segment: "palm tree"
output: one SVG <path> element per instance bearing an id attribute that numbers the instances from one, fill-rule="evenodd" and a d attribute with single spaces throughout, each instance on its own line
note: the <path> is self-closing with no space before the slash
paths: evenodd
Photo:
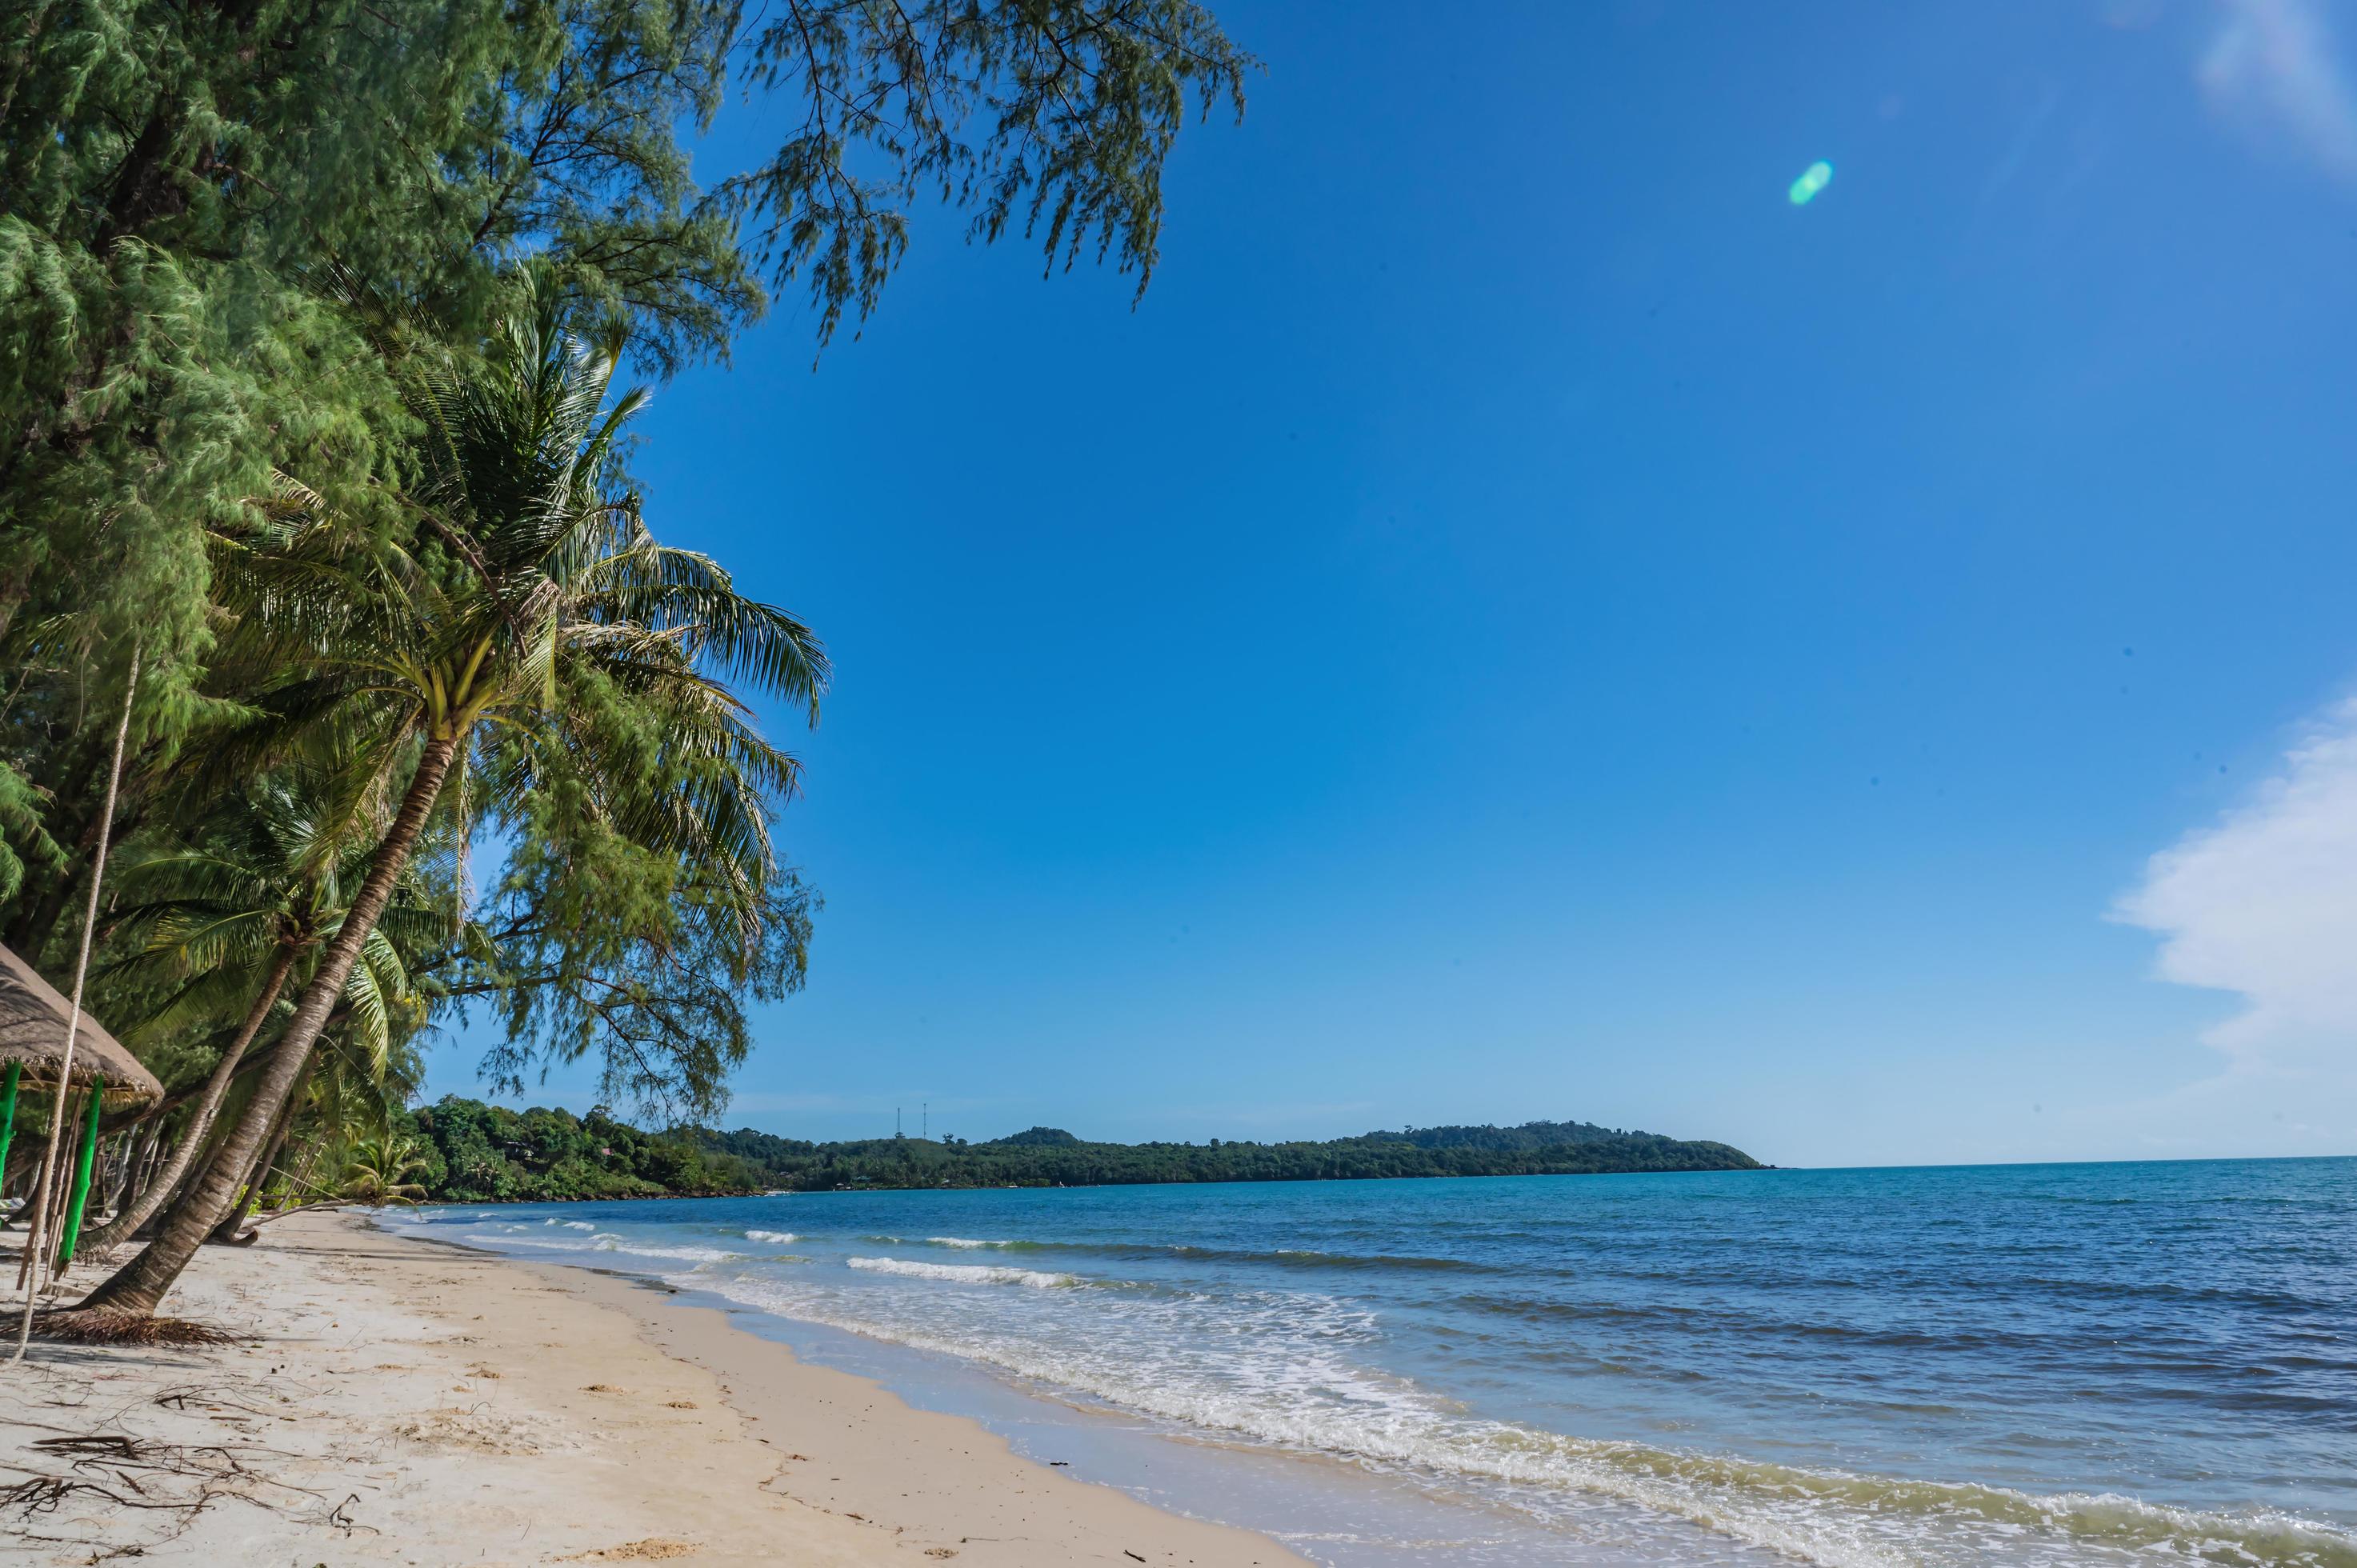
<path id="1" fill-rule="evenodd" d="M 422 1086 L 425 1068 L 414 1042 L 427 1014 L 424 998 L 406 994 L 382 1011 L 398 1024 L 392 1029 L 377 1026 L 351 1006 L 349 988 L 346 1006 L 334 1016 L 257 1157 L 249 1165 L 242 1196 L 211 1236 L 213 1240 L 242 1244 L 253 1240 L 244 1222 L 275 1176 L 295 1204 L 335 1195 L 311 1179 L 317 1170 L 340 1171 L 370 1128 L 388 1124 Z M 355 971 L 355 980 L 369 967 L 366 959 Z"/>
<path id="2" fill-rule="evenodd" d="M 723 678 L 739 678 L 815 712 L 828 666 L 814 634 L 784 611 L 743 597 L 709 557 L 657 544 L 622 479 L 619 442 L 643 395 L 609 396 L 620 340 L 585 344 L 565 331 L 553 293 L 531 285 L 479 357 L 461 363 L 419 355 L 400 368 L 418 427 L 413 483 L 396 496 L 409 526 L 390 539 L 288 479 L 249 532 L 219 540 L 216 580 L 226 615 L 222 661 L 252 681 L 250 703 L 285 724 L 331 726 L 405 783 L 361 884 L 214 1163 L 167 1215 L 154 1241 L 81 1304 L 87 1308 L 151 1314 L 206 1234 L 230 1213 L 250 1165 L 297 1079 L 407 861 L 454 776 L 464 801 L 470 759 L 484 753 L 495 788 L 528 789 L 535 779 L 561 774 L 613 830 L 679 855 L 734 848 L 752 896 L 769 867 L 765 800 L 792 789 L 798 765 L 759 736 Z M 606 754 L 623 713 L 652 730 L 653 754 L 680 763 L 651 776 L 643 753 Z"/>
<path id="3" fill-rule="evenodd" d="M 362 878 L 367 844 L 351 839 L 353 780 L 308 765 L 285 768 L 216 803 L 187 839 L 134 856 L 120 886 L 117 938 L 134 950 L 117 970 L 161 965 L 178 981 L 155 1010 L 128 1034 L 135 1043 L 218 1019 L 237 1018 L 168 1160 L 109 1222 L 89 1233 L 81 1251 L 90 1257 L 137 1232 L 182 1181 L 205 1142 L 246 1052 L 271 1015 L 285 985 L 343 921 L 346 892 Z M 452 923 L 430 887 L 405 887 L 367 940 L 345 987 L 345 1004 L 363 1039 L 380 1052 L 408 989 L 395 939 L 431 940 Z"/>
<path id="4" fill-rule="evenodd" d="M 412 861 L 377 927 L 370 932 L 339 1003 L 267 1136 L 243 1164 L 229 1214 L 213 1229 L 212 1240 L 252 1240 L 242 1230 L 296 1128 L 307 1101 L 328 1105 L 331 1118 L 348 1117 L 357 1100 L 374 1107 L 404 1102 L 423 1082 L 422 1064 L 412 1041 L 427 1019 L 429 1004 L 412 981 L 404 953 L 424 953 L 449 937 L 453 903 L 447 883 L 430 882 L 431 907 L 413 902 L 410 885 L 419 863 Z"/>
<path id="5" fill-rule="evenodd" d="M 342 1168 L 340 1195 L 348 1198 L 380 1208 L 389 1203 L 415 1203 L 425 1197 L 425 1188 L 408 1179 L 428 1166 L 416 1138 L 396 1125 L 392 1110 L 388 1105 L 379 1124 L 352 1144 Z"/>

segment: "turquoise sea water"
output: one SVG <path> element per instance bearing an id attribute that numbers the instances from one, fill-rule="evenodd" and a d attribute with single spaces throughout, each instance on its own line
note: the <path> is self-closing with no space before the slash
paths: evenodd
<path id="1" fill-rule="evenodd" d="M 1297 1487 L 1305 1521 L 1347 1511 L 1353 1527 L 1294 1531 L 1304 1552 L 1344 1564 L 1427 1561 L 1902 1563 L 2357 1563 L 2357 1159 L 813 1195 L 734 1199 L 430 1209 L 388 1221 L 444 1240 L 640 1273 L 782 1319 L 990 1376 L 1082 1411 L 1060 1441 L 1219 1446 L 1222 1466 L 1261 1465 L 1267 1487 L 1180 1482 L 1168 1501 L 1265 1529 L 1285 1524 L 1284 1488 Z"/>

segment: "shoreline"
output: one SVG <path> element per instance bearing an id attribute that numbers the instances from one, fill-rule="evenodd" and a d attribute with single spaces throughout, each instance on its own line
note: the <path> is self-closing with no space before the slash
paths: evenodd
<path id="1" fill-rule="evenodd" d="M 47 1477 L 51 1496 L 28 1515 L 12 1508 L 0 1560 L 65 1563 L 123 1552 L 169 1560 L 517 1563 L 663 1560 L 855 1565 L 945 1561 L 996 1565 L 1125 1563 L 1288 1568 L 1306 1561 L 1264 1536 L 1194 1520 L 1018 1455 L 1006 1440 L 968 1418 L 917 1409 L 869 1378 L 799 1359 L 787 1348 L 624 1275 L 508 1259 L 455 1245 L 419 1246 L 354 1214 L 319 1213 L 270 1224 L 252 1249 L 206 1248 L 167 1308 L 241 1335 L 240 1344 L 211 1349 L 105 1349 L 37 1344 L 0 1412 L 0 1486 Z"/>

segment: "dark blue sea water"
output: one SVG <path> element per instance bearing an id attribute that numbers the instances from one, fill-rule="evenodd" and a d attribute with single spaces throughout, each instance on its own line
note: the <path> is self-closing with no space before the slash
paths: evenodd
<path id="1" fill-rule="evenodd" d="M 1020 1386 L 1168 1435 L 1291 1460 L 1286 1477 L 1346 1470 L 1381 1527 L 1297 1532 L 1302 1551 L 1341 1563 L 1534 1562 L 1921 1563 L 2357 1563 L 2357 1159 L 809 1195 L 663 1203 L 444 1208 L 391 1221 L 447 1240 L 653 1275 L 748 1308 L 982 1367 Z M 1218 1516 L 1217 1497 L 1179 1500 Z"/>

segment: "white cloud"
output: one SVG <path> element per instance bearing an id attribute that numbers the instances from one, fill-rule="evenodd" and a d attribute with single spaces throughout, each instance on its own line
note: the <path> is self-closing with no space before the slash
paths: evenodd
<path id="1" fill-rule="evenodd" d="M 2322 7 L 2313 0 L 2223 0 L 2224 19 L 2201 56 L 2197 75 L 2203 92 L 2213 110 L 2245 124 L 2288 134 L 2305 152 L 2336 177 L 2357 182 L 2357 101 L 2336 59 L 2334 41 Z"/>
<path id="2" fill-rule="evenodd" d="M 2243 1072 L 2357 1067 L 2357 698 L 2332 706 L 2287 754 L 2277 773 L 2246 802 L 2152 857 L 2141 885 L 2118 901 L 2114 917 L 2162 935 L 2157 972 L 2167 981 L 2240 993 L 2244 1008 L 2204 1036 Z"/>

